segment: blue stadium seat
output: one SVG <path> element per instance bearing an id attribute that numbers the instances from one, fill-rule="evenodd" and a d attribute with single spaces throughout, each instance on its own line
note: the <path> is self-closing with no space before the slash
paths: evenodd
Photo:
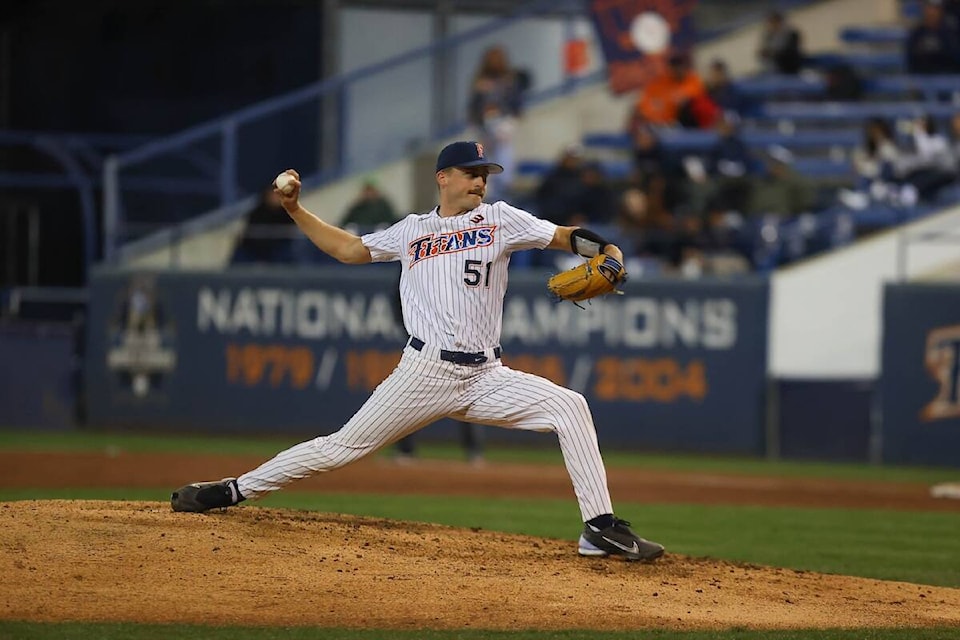
<path id="1" fill-rule="evenodd" d="M 791 120 L 797 123 L 822 122 L 827 121 L 838 122 L 846 120 L 855 123 L 861 123 L 866 119 L 872 117 L 881 117 L 891 119 L 912 119 L 924 114 L 939 118 L 949 117 L 960 110 L 957 106 L 947 103 L 923 102 L 872 102 L 852 103 L 830 102 L 805 103 L 800 102 L 769 102 L 758 108 L 763 117 L 769 118 Z"/>
<path id="2" fill-rule="evenodd" d="M 823 94 L 826 88 L 824 78 L 798 75 L 790 75 L 768 74 L 737 80 L 734 84 L 740 92 L 751 98 L 763 100 L 785 95 L 804 96 L 818 96 Z"/>
<path id="3" fill-rule="evenodd" d="M 780 145 L 794 150 L 803 149 L 829 148 L 835 146 L 851 147 L 860 143 L 862 136 L 861 128 L 858 126 L 835 130 L 799 130 L 792 133 L 786 133 L 775 130 L 747 129 L 740 134 L 747 146 L 760 151 L 772 145 Z M 674 129 L 661 131 L 659 136 L 664 147 L 672 151 L 694 153 L 706 150 L 717 141 L 718 137 L 714 131 L 705 130 Z M 587 148 L 629 150 L 631 143 L 628 134 L 601 133 L 584 135 L 583 143 Z"/>
<path id="4" fill-rule="evenodd" d="M 960 75 L 883 75 L 863 77 L 863 88 L 868 94 L 881 95 L 892 97 L 909 97 L 915 93 L 921 93 L 926 100 L 936 101 L 939 94 L 960 91 Z M 813 98 L 824 95 L 826 89 L 825 78 L 818 77 L 783 75 L 760 75 L 736 81 L 736 85 L 743 94 L 755 100 L 766 100 L 806 98 Z"/>
<path id="5" fill-rule="evenodd" d="M 840 37 L 843 42 L 854 44 L 902 44 L 905 40 L 908 34 L 908 30 L 904 27 L 898 26 L 879 26 L 859 27 L 846 27 L 840 31 Z"/>
<path id="6" fill-rule="evenodd" d="M 853 177 L 853 170 L 849 162 L 845 160 L 835 160 L 828 158 L 796 158 L 792 165 L 797 172 L 810 178 L 822 179 L 827 178 L 842 179 L 846 180 Z M 551 170 L 553 162 L 545 160 L 525 160 L 518 163 L 517 170 L 520 176 L 540 180 Z M 628 178 L 632 167 L 632 162 L 628 160 L 605 160 L 600 163 L 607 178 L 615 180 L 622 180 Z"/>
<path id="7" fill-rule="evenodd" d="M 792 164 L 795 171 L 800 174 L 810 178 L 824 179 L 831 178 L 845 180 L 853 179 L 855 172 L 850 162 L 845 160 L 836 160 L 829 158 L 796 158 Z"/>
<path id="8" fill-rule="evenodd" d="M 807 56 L 806 61 L 807 65 L 816 68 L 827 68 L 842 65 L 847 65 L 862 72 L 878 73 L 902 71 L 904 67 L 904 55 L 899 51 L 894 52 L 866 53 L 828 53 L 814 54 Z"/>
<path id="9" fill-rule="evenodd" d="M 915 92 L 923 94 L 926 100 L 935 101 L 940 93 L 950 93 L 960 91 L 960 75 L 883 75 L 865 79 L 864 88 L 867 92 L 879 94 L 908 95 Z"/>

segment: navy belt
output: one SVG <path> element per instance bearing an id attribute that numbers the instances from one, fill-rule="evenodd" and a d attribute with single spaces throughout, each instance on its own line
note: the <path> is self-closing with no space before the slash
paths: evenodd
<path id="1" fill-rule="evenodd" d="M 449 362 L 460 365 L 475 365 L 482 364 L 488 361 L 488 358 L 484 352 L 463 352 L 444 350 L 440 350 L 440 359 Z M 411 337 L 409 343 L 416 351 L 421 351 L 426 343 L 420 339 L 415 337 Z M 493 352 L 496 359 L 500 359 L 502 351 L 500 346 L 494 348 Z"/>

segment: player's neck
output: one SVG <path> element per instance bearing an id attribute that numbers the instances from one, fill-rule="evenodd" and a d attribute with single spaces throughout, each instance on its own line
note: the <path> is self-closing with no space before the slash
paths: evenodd
<path id="1" fill-rule="evenodd" d="M 474 209 L 468 209 L 447 203 L 448 204 L 441 203 L 437 209 L 439 217 L 453 217 L 465 214 Z"/>

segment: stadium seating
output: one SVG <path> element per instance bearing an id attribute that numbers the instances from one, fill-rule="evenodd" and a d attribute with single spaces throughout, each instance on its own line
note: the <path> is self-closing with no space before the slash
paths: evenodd
<path id="1" fill-rule="evenodd" d="M 742 94 L 752 99 L 762 101 L 787 98 L 796 99 L 804 98 L 819 99 L 827 94 L 827 81 L 822 75 L 808 74 L 804 75 L 763 75 L 739 80 L 736 84 Z M 880 75 L 863 77 L 863 90 L 867 95 L 890 98 L 895 98 L 919 94 L 926 100 L 936 100 L 940 94 L 960 91 L 960 75 L 913 76 L 909 75 Z"/>
<path id="2" fill-rule="evenodd" d="M 879 117 L 889 119 L 912 119 L 926 114 L 938 118 L 947 118 L 957 111 L 957 106 L 949 103 L 931 102 L 877 102 L 870 101 L 853 103 L 831 102 L 767 102 L 758 108 L 762 117 L 783 120 L 789 120 L 796 124 L 805 124 L 810 122 L 853 123 L 861 123 L 871 117 Z"/>
<path id="3" fill-rule="evenodd" d="M 742 132 L 741 137 L 748 146 L 760 151 L 774 144 L 792 149 L 828 149 L 834 146 L 852 147 L 861 141 L 862 133 L 859 127 L 851 127 L 838 130 L 819 130 L 782 132 L 778 130 L 747 129 Z M 659 137 L 665 148 L 678 152 L 704 152 L 718 140 L 718 134 L 710 130 L 671 129 L 660 132 Z M 626 151 L 630 149 L 630 140 L 627 134 L 588 134 L 583 139 L 585 146 L 596 149 L 605 148 Z"/>
<path id="4" fill-rule="evenodd" d="M 866 72 L 873 73 L 898 72 L 902 71 L 904 66 L 904 55 L 899 51 L 891 52 L 862 52 L 840 53 L 825 53 L 809 55 L 806 59 L 807 66 L 816 69 L 822 69 L 844 65 Z"/>
<path id="5" fill-rule="evenodd" d="M 908 30 L 902 26 L 858 26 L 842 28 L 840 32 L 840 37 L 843 42 L 851 44 L 892 45 L 902 45 L 907 36 Z"/>
<path id="6" fill-rule="evenodd" d="M 732 244 L 760 271 L 772 269 L 799 258 L 843 245 L 868 232 L 913 220 L 940 207 L 960 202 L 960 183 L 940 189 L 932 201 L 917 203 L 898 196 L 872 201 L 865 207 L 852 207 L 836 189 L 855 185 L 858 180 L 850 159 L 854 149 L 863 143 L 865 121 L 877 117 L 890 121 L 898 138 L 905 142 L 908 122 L 929 115 L 942 124 L 960 112 L 960 75 L 917 76 L 904 73 L 903 43 L 908 29 L 902 25 L 840 27 L 839 37 L 849 50 L 809 55 L 804 73 L 797 75 L 759 75 L 735 80 L 738 91 L 752 104 L 743 112 L 739 136 L 756 157 L 776 144 L 794 153 L 792 169 L 822 187 L 819 210 L 792 219 L 772 216 L 740 220 L 731 233 Z M 630 137 L 623 131 L 589 131 L 580 140 L 587 154 L 598 162 L 608 179 L 616 182 L 627 179 L 632 168 Z M 664 148 L 678 156 L 703 155 L 719 138 L 713 130 L 665 129 L 656 132 Z M 864 100 L 847 102 L 829 101 L 828 71 L 842 64 L 854 70 L 861 80 Z M 517 174 L 531 184 L 540 180 L 551 170 L 552 160 L 521 159 Z M 904 16 L 917 15 L 919 3 L 902 2 Z"/>
<path id="7" fill-rule="evenodd" d="M 853 175 L 850 163 L 845 160 L 835 160 L 828 158 L 796 158 L 792 165 L 795 171 L 810 178 L 843 178 L 852 179 Z M 619 181 L 628 179 L 632 166 L 630 160 L 616 160 L 599 161 L 605 175 L 609 180 Z M 539 179 L 547 174 L 553 164 L 548 161 L 527 160 L 519 162 L 518 171 L 522 176 Z"/>

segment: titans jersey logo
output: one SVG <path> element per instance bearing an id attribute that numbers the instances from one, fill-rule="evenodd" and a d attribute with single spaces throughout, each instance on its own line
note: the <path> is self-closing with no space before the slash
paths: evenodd
<path id="1" fill-rule="evenodd" d="M 929 421 L 960 416 L 960 324 L 931 330 L 928 335 L 925 356 L 926 369 L 940 385 L 939 394 L 921 410 L 921 418 L 925 421 Z"/>
<path id="2" fill-rule="evenodd" d="M 497 225 L 490 225 L 446 233 L 431 234 L 417 238 L 408 245 L 408 252 L 411 257 L 410 267 L 422 260 L 444 254 L 452 253 L 491 245 L 494 241 L 494 232 Z"/>

